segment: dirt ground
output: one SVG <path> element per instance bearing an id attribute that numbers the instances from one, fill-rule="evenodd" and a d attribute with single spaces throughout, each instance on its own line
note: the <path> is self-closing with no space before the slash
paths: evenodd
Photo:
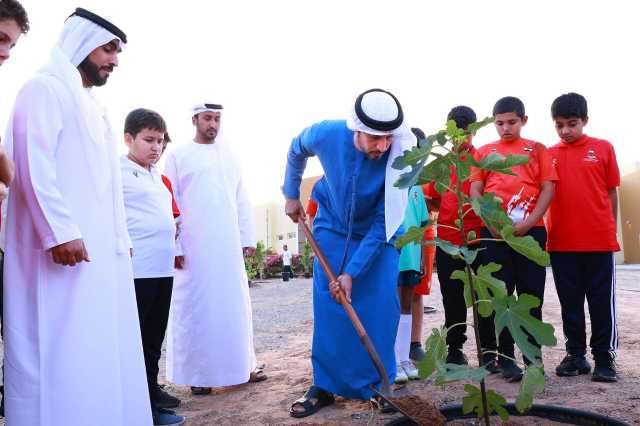
<path id="1" fill-rule="evenodd" d="M 184 401 L 177 412 L 188 416 L 188 426 L 221 425 L 293 425 L 297 424 L 352 425 L 382 425 L 394 419 L 398 415 L 380 415 L 367 402 L 339 399 L 335 405 L 323 409 L 315 415 L 301 420 L 292 419 L 288 414 L 289 405 L 304 393 L 311 383 L 310 348 L 312 323 L 311 280 L 296 279 L 287 283 L 276 281 L 259 283 L 250 290 L 253 302 L 256 348 L 259 362 L 265 364 L 265 371 L 269 377 L 268 381 L 217 390 L 211 396 L 192 397 L 187 387 L 167 384 L 168 389 Z M 623 267 L 617 271 L 617 301 L 620 347 L 617 360 L 620 380 L 617 384 L 594 383 L 588 375 L 572 378 L 559 378 L 552 372 L 564 355 L 564 349 L 559 305 L 550 271 L 548 271 L 543 316 L 556 327 L 557 346 L 546 350 L 544 356 L 548 374 L 546 390 L 535 402 L 588 410 L 616 417 L 633 425 L 640 425 L 640 270 Z M 400 394 L 408 393 L 431 399 L 438 404 L 461 403 L 463 383 L 440 388 L 427 381 L 416 381 L 399 390 Z M 425 304 L 437 307 L 437 313 L 425 315 L 424 325 L 425 335 L 443 322 L 443 311 L 437 278 L 434 273 L 433 294 L 425 298 Z M 519 385 L 506 383 L 497 376 L 489 376 L 488 386 L 506 396 L 508 400 L 513 401 Z M 473 334 L 468 332 L 470 338 L 465 346 L 466 355 L 472 360 Z M 532 424 L 521 420 L 517 424 Z"/>
<path id="2" fill-rule="evenodd" d="M 291 418 L 287 412 L 291 403 L 302 395 L 311 383 L 310 351 L 312 319 L 311 280 L 296 279 L 286 283 L 276 280 L 256 284 L 251 290 L 254 314 L 255 342 L 259 363 L 264 363 L 268 381 L 215 390 L 210 396 L 191 396 L 188 387 L 166 384 L 168 390 L 183 400 L 182 404 L 177 411 L 189 418 L 185 426 L 226 425 L 383 425 L 399 416 L 378 414 L 368 402 L 338 399 L 336 404 L 323 409 L 313 416 L 298 420 Z M 620 347 L 618 358 L 619 382 L 615 384 L 594 383 L 588 375 L 572 378 L 559 378 L 552 372 L 564 355 L 559 306 L 550 271 L 548 271 L 543 315 L 556 328 L 557 346 L 546 350 L 544 356 L 548 374 L 547 387 L 543 394 L 538 396 L 535 402 L 589 410 L 619 418 L 633 425 L 640 425 L 640 268 L 621 267 L 617 272 L 617 301 Z M 417 381 L 397 390 L 399 395 L 414 394 L 439 404 L 461 403 L 463 383 L 440 388 L 427 381 Z M 437 307 L 437 313 L 425 315 L 424 325 L 425 335 L 443 322 L 443 311 L 437 278 L 434 273 L 433 294 L 425 298 L 425 304 Z M 488 378 L 488 387 L 501 393 L 512 402 L 518 390 L 517 384 L 508 384 L 495 375 Z M 531 419 L 514 419 L 513 425 L 553 424 L 548 422 L 540 423 Z M 473 334 L 468 332 L 470 338 L 464 348 L 468 357 L 472 360 Z M 164 382 L 164 358 L 161 362 L 161 382 Z M 470 425 L 475 423 L 466 421 L 455 424 Z"/>

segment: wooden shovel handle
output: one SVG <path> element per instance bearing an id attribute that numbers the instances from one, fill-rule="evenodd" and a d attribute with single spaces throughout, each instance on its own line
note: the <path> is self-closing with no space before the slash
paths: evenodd
<path id="1" fill-rule="evenodd" d="M 388 374 L 369 336 L 351 304 L 348 301 L 342 289 L 338 296 L 339 302 L 344 308 L 356 331 L 361 341 L 373 363 L 381 379 L 380 392 L 387 396 L 392 396 Z M 330 265 L 317 243 L 310 230 L 305 220 L 300 220 L 300 224 L 304 233 L 321 265 L 329 278 L 330 282 L 336 282 L 337 278 Z"/>
<path id="2" fill-rule="evenodd" d="M 301 220 L 300 224 L 304 233 L 321 265 L 328 277 L 330 282 L 337 282 L 337 277 L 333 271 L 329 263 L 318 245 L 309 228 L 306 221 Z M 347 313 L 356 330 L 359 337 L 362 338 L 367 335 L 367 334 L 360 320 L 352 306 L 348 301 L 343 291 L 341 290 L 338 296 L 339 302 L 343 307 Z"/>

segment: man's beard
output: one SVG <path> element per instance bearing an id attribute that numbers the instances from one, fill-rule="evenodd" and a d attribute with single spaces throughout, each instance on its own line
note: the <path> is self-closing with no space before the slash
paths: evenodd
<path id="1" fill-rule="evenodd" d="M 379 160 L 384 156 L 385 152 L 381 152 L 378 150 L 367 151 L 366 144 L 362 142 L 360 138 L 361 137 L 358 133 L 354 136 L 355 140 L 356 149 L 360 151 L 365 155 L 366 159 L 375 161 Z"/>
<path id="2" fill-rule="evenodd" d="M 365 153 L 366 158 L 370 160 L 376 161 L 381 159 L 383 157 L 384 153 L 382 153 L 379 151 L 374 151 L 376 152 L 371 152 Z"/>
<path id="3" fill-rule="evenodd" d="M 94 63 L 90 61 L 88 57 L 80 63 L 79 67 L 84 73 L 86 77 L 92 86 L 100 87 L 106 84 L 108 77 L 108 73 L 106 77 L 101 77 L 99 73 L 100 67 Z"/>
<path id="4" fill-rule="evenodd" d="M 201 134 L 202 139 L 207 141 L 212 142 L 216 139 L 217 135 L 217 131 L 215 132 L 214 132 L 213 136 L 210 136 L 208 131 L 203 131 L 199 133 Z"/>

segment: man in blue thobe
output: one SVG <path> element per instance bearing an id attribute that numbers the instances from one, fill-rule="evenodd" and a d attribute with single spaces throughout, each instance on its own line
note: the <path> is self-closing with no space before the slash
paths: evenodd
<path id="1" fill-rule="evenodd" d="M 396 287 L 398 271 L 398 252 L 393 245 L 393 238 L 402 221 L 407 201 L 407 192 L 393 186 L 401 172 L 390 167 L 394 159 L 415 145 L 416 139 L 404 122 L 401 106 L 393 94 L 379 89 L 372 89 L 361 94 L 357 99 L 347 120 L 324 121 L 313 125 L 294 138 L 289 150 L 283 192 L 286 198 L 286 213 L 296 222 L 305 216 L 299 198 L 301 181 L 308 157 L 318 156 L 325 173 L 315 186 L 314 197 L 318 204 L 318 211 L 313 223 L 313 233 L 332 268 L 340 276 L 333 284 L 316 259 L 314 266 L 313 292 L 314 326 L 312 354 L 313 384 L 306 394 L 292 405 L 290 413 L 295 417 L 305 417 L 334 402 L 334 393 L 343 397 L 366 399 L 372 397 L 371 385 L 378 386 L 381 380 L 346 313 L 337 301 L 338 291 L 344 291 L 364 325 L 392 381 L 396 372 L 394 345 L 400 312 Z"/>

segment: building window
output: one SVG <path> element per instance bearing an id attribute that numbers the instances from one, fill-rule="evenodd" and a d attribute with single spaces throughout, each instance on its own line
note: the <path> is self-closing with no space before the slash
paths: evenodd
<path id="1" fill-rule="evenodd" d="M 297 237 L 297 233 L 295 232 L 291 232 L 287 234 L 287 238 L 290 239 L 296 239 Z"/>
<path id="2" fill-rule="evenodd" d="M 284 235 L 278 235 L 277 237 L 279 241 L 280 239 L 280 241 L 284 239 Z"/>

